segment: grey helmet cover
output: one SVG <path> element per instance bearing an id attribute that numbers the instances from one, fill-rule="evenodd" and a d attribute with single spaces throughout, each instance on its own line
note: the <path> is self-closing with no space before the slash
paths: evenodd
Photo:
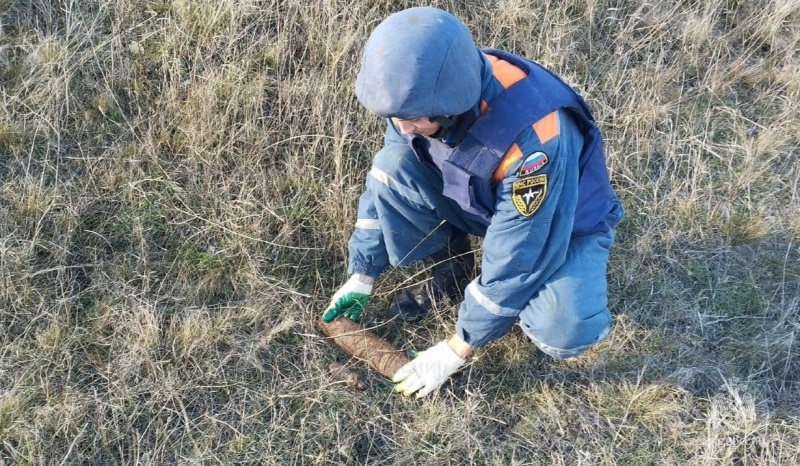
<path id="1" fill-rule="evenodd" d="M 406 119 L 425 117 L 454 116 L 465 112 L 478 103 L 481 91 L 482 58 L 468 29 L 453 15 L 440 9 L 428 7 L 414 7 L 391 15 L 385 19 L 374 29 L 364 48 L 355 87 L 356 96 L 363 106 L 379 116 Z"/>

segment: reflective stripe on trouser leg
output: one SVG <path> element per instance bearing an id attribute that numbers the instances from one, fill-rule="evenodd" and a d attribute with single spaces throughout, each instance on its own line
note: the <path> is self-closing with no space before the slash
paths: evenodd
<path id="1" fill-rule="evenodd" d="M 459 216 L 459 210 L 455 203 L 442 195 L 443 181 L 435 168 L 420 161 L 409 146 L 398 144 L 385 147 L 376 154 L 367 181 L 370 189 L 373 193 L 375 206 L 383 233 L 385 243 L 391 265 L 406 265 L 429 256 L 446 245 L 451 233 L 451 224 L 467 232 L 471 227 Z"/>
<path id="2" fill-rule="evenodd" d="M 607 287 L 606 272 L 609 249 L 613 241 L 614 232 L 572 237 L 565 262 L 525 308 L 520 315 L 520 326 L 540 350 L 554 357 L 562 359 L 576 356 L 601 340 L 609 333 L 611 318 L 607 305 Z"/>

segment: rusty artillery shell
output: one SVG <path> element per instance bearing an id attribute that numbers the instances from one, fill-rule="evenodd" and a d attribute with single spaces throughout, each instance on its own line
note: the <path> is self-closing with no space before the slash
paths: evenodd
<path id="1" fill-rule="evenodd" d="M 346 318 L 340 317 L 327 323 L 320 320 L 318 324 L 323 333 L 332 339 L 334 343 L 347 353 L 356 358 L 367 363 L 372 368 L 389 379 L 401 367 L 410 361 L 405 353 L 377 335 L 366 329 L 361 325 Z"/>

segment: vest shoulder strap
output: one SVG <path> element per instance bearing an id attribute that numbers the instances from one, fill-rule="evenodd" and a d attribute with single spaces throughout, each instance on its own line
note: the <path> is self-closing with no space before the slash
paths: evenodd
<path id="1" fill-rule="evenodd" d="M 488 107 L 473 124 L 464 140 L 456 148 L 449 158 L 451 162 L 484 179 L 490 178 L 508 150 L 523 131 L 550 113 L 561 108 L 572 108 L 584 119 L 591 119 L 591 115 L 578 95 L 558 77 L 536 63 L 502 51 L 491 49 L 483 49 L 484 53 L 493 55 L 518 67 L 527 73 L 527 77 L 516 82 L 499 94 L 489 103 Z"/>

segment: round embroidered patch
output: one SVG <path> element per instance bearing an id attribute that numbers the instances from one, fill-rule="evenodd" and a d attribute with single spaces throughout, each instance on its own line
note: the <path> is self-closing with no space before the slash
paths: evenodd
<path id="1" fill-rule="evenodd" d="M 540 169 L 548 163 L 548 159 L 547 154 L 541 151 L 537 151 L 527 156 L 524 160 L 520 168 L 518 176 L 522 177 L 535 172 Z"/>

